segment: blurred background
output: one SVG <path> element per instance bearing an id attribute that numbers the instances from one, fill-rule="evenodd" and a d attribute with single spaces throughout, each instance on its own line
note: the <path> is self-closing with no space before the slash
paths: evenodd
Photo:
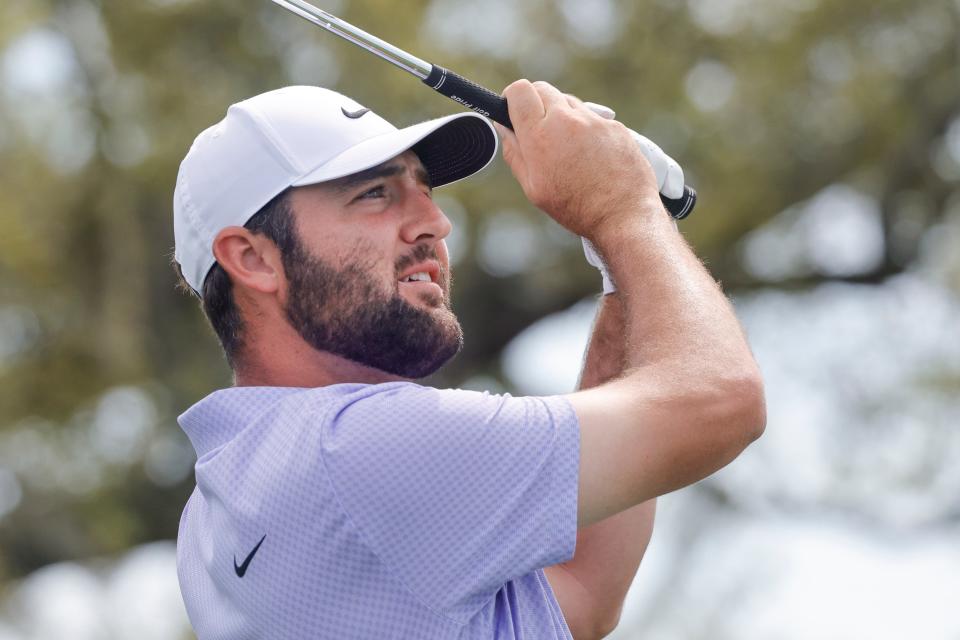
<path id="1" fill-rule="evenodd" d="M 717 476 L 661 499 L 655 534 L 614 639 L 960 639 L 960 158 L 960 3 L 955 0 L 511 0 L 324 0 L 320 6 L 436 63 L 497 90 L 519 77 L 547 80 L 580 97 L 612 106 L 623 122 L 649 136 L 680 162 L 701 196 L 697 212 L 679 227 L 735 302 L 768 383 L 769 421 L 766 436 Z M 171 199 L 178 165 L 196 134 L 221 118 L 230 103 L 287 84 L 319 84 L 341 90 L 402 126 L 459 108 L 395 69 L 263 0 L 4 0 L 0 5 L 0 639 L 185 639 L 191 637 L 176 582 L 174 543 L 180 511 L 193 485 L 194 453 L 175 416 L 211 391 L 231 384 L 228 369 L 195 301 L 174 291 Z M 548 395 L 572 390 L 599 291 L 599 276 L 583 261 L 578 241 L 528 205 L 501 160 L 480 177 L 438 192 L 437 199 L 456 226 L 449 244 L 456 268 L 455 306 L 466 330 L 467 349 L 432 384 Z"/>

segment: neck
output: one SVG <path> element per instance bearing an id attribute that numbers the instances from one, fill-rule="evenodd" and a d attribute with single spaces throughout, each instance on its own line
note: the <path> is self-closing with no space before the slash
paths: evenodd
<path id="1" fill-rule="evenodd" d="M 402 381 L 406 379 L 347 359 L 324 351 L 317 351 L 301 341 L 299 345 L 284 349 L 275 344 L 258 348 L 245 349 L 243 354 L 236 359 L 234 372 L 235 376 L 234 387 L 263 386 L 313 388 L 342 383 L 376 384 L 395 381 Z"/>

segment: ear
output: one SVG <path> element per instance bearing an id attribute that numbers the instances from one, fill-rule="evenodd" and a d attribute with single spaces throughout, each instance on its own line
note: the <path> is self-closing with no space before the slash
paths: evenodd
<path id="1" fill-rule="evenodd" d="M 213 252 L 218 263 L 229 275 L 234 284 L 259 292 L 268 294 L 279 292 L 284 275 L 280 253 L 274 243 L 264 235 L 257 235 L 245 228 L 237 226 L 223 228 L 214 239 Z"/>

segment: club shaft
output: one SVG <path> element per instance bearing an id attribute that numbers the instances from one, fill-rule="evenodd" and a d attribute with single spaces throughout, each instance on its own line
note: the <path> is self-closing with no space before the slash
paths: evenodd
<path id="1" fill-rule="evenodd" d="M 429 76 L 433 69 L 431 64 L 370 34 L 359 28 L 302 0 L 272 0 L 277 4 L 318 26 L 355 44 L 423 80 Z"/>
<path id="2" fill-rule="evenodd" d="M 440 66 L 435 66 L 374 36 L 359 28 L 302 0 L 271 0 L 276 4 L 320 27 L 354 44 L 410 73 L 439 93 L 509 128 L 513 128 L 505 98 L 498 94 Z M 661 194 L 662 203 L 674 218 L 683 219 L 693 210 L 697 199 L 696 191 L 685 185 L 684 195 L 677 199 L 671 199 Z"/>

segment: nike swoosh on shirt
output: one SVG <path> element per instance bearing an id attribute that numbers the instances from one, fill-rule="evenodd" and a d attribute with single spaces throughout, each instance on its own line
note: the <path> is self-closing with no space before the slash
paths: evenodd
<path id="1" fill-rule="evenodd" d="M 255 556 L 265 539 L 266 535 L 265 534 L 245 559 L 242 564 L 238 566 L 236 561 L 236 557 L 234 554 L 234 566 L 237 577 L 243 578 L 254 556 Z"/>
<path id="2" fill-rule="evenodd" d="M 347 117 L 351 119 L 358 119 L 365 115 L 366 113 L 370 112 L 370 108 L 364 108 L 357 111 L 351 112 L 342 107 L 341 109 L 343 114 Z"/>

